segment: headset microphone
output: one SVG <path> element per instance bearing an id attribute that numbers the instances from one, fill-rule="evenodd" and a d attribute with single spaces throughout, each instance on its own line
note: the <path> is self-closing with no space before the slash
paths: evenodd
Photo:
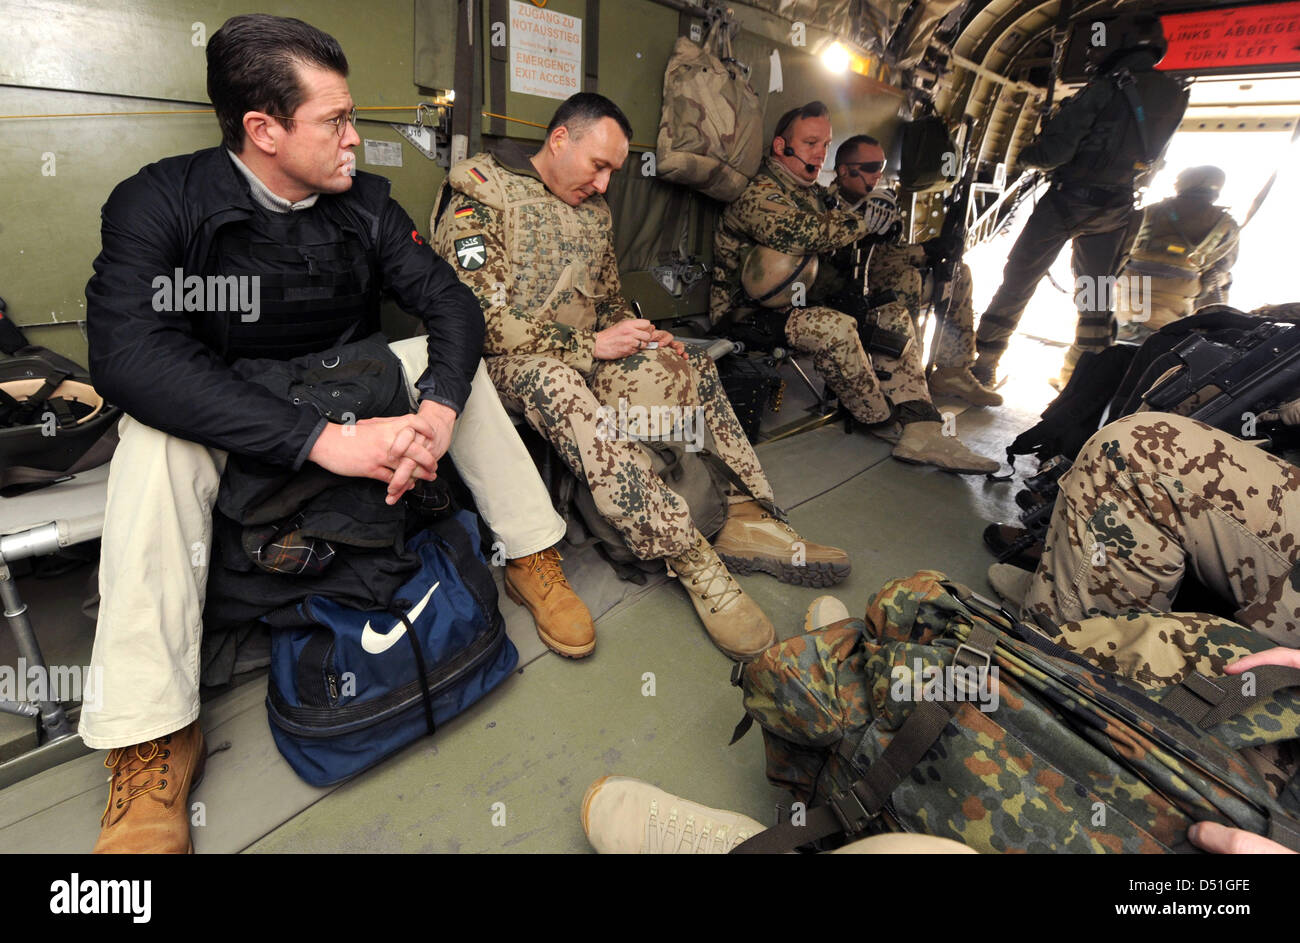
<path id="1" fill-rule="evenodd" d="M 804 162 L 804 166 L 808 174 L 812 175 L 819 173 L 819 168 L 811 163 Z M 791 146 L 787 144 L 783 151 L 784 155 L 788 157 L 799 157 Z M 802 160 L 801 156 L 799 159 Z"/>

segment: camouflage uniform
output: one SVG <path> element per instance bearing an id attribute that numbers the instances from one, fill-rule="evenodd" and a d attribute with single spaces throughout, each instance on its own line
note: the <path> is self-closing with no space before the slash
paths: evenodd
<path id="1" fill-rule="evenodd" d="M 1063 482 L 1042 558 L 1025 601 L 1025 616 L 1040 614 L 1056 622 L 1070 622 L 1096 615 L 1115 615 L 1134 610 L 1168 611 L 1188 564 L 1204 584 L 1237 606 L 1235 619 L 1281 645 L 1300 648 L 1300 587 L 1297 583 L 1300 547 L 1295 538 L 1300 515 L 1300 468 L 1197 421 L 1173 415 L 1140 412 L 1106 426 L 1087 442 Z"/>
<path id="2" fill-rule="evenodd" d="M 918 244 L 880 244 L 873 249 L 868 270 L 868 280 L 872 293 L 893 289 L 899 298 L 878 310 L 882 321 L 897 322 L 905 315 L 914 325 L 918 324 L 922 306 L 924 275 L 930 267 L 924 248 Z M 956 270 L 952 286 L 952 300 L 938 340 L 934 359 L 935 367 L 969 368 L 975 362 L 975 339 L 971 273 L 966 263 L 960 262 Z"/>
<path id="3" fill-rule="evenodd" d="M 481 154 L 455 165 L 449 174 L 450 200 L 435 224 L 434 244 L 481 301 L 486 321 L 484 352 L 487 369 L 507 406 L 517 411 L 553 445 L 575 474 L 587 482 L 599 511 L 621 532 L 631 551 L 644 560 L 680 556 L 695 545 L 695 530 L 686 504 L 654 474 L 644 449 L 621 435 L 611 418 L 622 397 L 628 406 L 701 408 L 718 453 L 759 501 L 771 502 L 773 492 L 726 398 L 712 360 L 695 349 L 685 359 L 666 347 L 610 361 L 594 359 L 595 333 L 635 314 L 622 296 L 612 237 L 612 219 L 604 198 L 596 194 L 572 208 L 549 193 L 522 151 Z M 668 430 L 630 428 L 628 433 L 664 433 Z"/>
<path id="4" fill-rule="evenodd" d="M 805 186 L 770 156 L 738 200 L 726 207 L 715 234 L 713 279 L 709 311 L 714 324 L 747 302 L 739 278 L 746 253 L 758 244 L 789 254 L 818 253 L 823 267 L 807 294 L 811 306 L 786 308 L 785 339 L 793 348 L 812 354 L 817 369 L 848 410 L 863 423 L 879 423 L 891 417 L 890 406 L 919 401 L 933 411 L 917 344 L 911 344 L 901 359 L 867 355 L 862 346 L 855 321 L 844 313 L 817 303 L 844 286 L 844 273 L 831 264 L 830 255 L 867 235 L 866 219 L 846 209 L 828 209 L 828 191 L 819 185 Z M 915 337 L 909 317 L 901 316 L 893 323 L 880 322 L 881 326 Z M 889 378 L 877 378 L 876 367 Z"/>

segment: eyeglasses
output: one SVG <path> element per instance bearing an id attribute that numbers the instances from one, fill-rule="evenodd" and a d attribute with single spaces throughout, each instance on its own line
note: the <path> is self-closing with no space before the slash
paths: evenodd
<path id="1" fill-rule="evenodd" d="M 339 115 L 333 118 L 320 121 L 308 121 L 312 123 L 326 124 L 333 126 L 337 136 L 342 137 L 347 125 L 351 125 L 355 127 L 357 118 L 357 109 L 355 105 L 346 115 Z M 306 119 L 293 118 L 289 116 L 281 116 L 268 113 L 268 116 L 290 121 L 302 121 Z"/>
<path id="2" fill-rule="evenodd" d="M 870 174 L 883 171 L 886 164 L 885 159 L 880 161 L 854 162 L 847 162 L 841 166 L 847 167 L 850 171 L 865 174 Z"/>

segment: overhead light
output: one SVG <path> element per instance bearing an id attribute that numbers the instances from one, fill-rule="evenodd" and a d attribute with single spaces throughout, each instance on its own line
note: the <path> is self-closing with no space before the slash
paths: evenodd
<path id="1" fill-rule="evenodd" d="M 823 65 L 830 71 L 837 74 L 842 74 L 848 70 L 852 59 L 850 51 L 838 42 L 833 42 L 823 50 L 820 56 Z"/>

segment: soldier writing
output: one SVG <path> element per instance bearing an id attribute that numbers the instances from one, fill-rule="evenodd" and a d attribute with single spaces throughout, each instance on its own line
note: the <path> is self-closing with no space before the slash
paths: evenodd
<path id="1" fill-rule="evenodd" d="M 597 507 L 640 560 L 663 559 L 684 587 L 714 643 L 734 659 L 751 659 L 776 639 L 771 623 L 734 579 L 727 567 L 764 570 L 787 582 L 826 586 L 849 573 L 849 559 L 842 550 L 806 542 L 775 512 L 772 489 L 725 396 L 711 359 L 636 315 L 622 294 L 613 246 L 611 213 L 602 195 L 628 156 L 631 128 L 621 110 L 605 97 L 582 92 L 563 103 L 552 118 L 542 148 L 533 154 L 507 146 L 453 166 L 447 184 L 448 202 L 436 227 L 435 246 L 456 260 L 458 274 L 479 298 L 486 320 L 486 366 L 504 401 L 547 438 L 574 473 L 589 487 Z M 685 502 L 657 477 L 643 448 L 622 434 L 611 435 L 602 420 L 621 400 L 634 406 L 702 409 L 716 452 L 734 472 L 728 519 L 712 546 L 696 527 Z"/>

